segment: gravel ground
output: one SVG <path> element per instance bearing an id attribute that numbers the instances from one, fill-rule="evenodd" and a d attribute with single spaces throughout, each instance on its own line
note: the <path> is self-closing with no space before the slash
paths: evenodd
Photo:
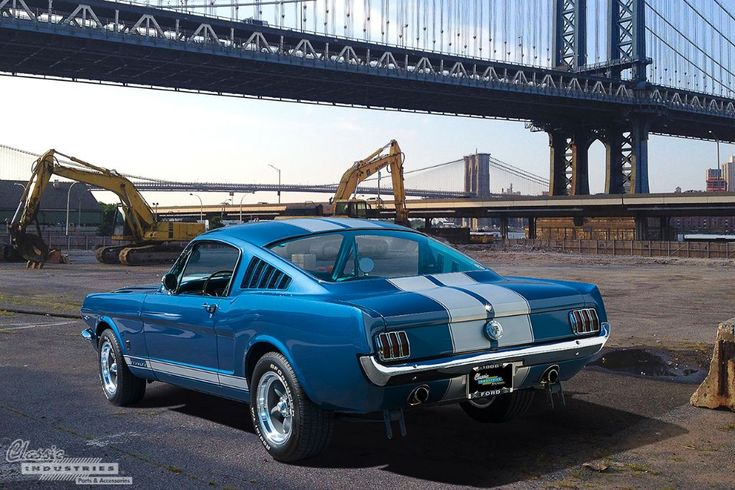
<path id="1" fill-rule="evenodd" d="M 73 457 L 94 457 L 119 464 L 122 474 L 132 477 L 135 487 L 216 488 L 277 487 L 290 488 L 436 488 L 451 485 L 478 487 L 541 488 L 734 488 L 732 462 L 735 458 L 735 413 L 692 408 L 687 402 L 696 385 L 590 367 L 565 385 L 567 408 L 552 410 L 540 395 L 528 417 L 502 425 L 481 425 L 469 419 L 455 406 L 416 409 L 407 415 L 408 436 L 403 440 L 385 441 L 381 424 L 345 419 L 338 421 L 336 437 L 326 454 L 296 466 L 273 462 L 260 447 L 244 405 L 158 383 L 151 384 L 143 401 L 134 407 L 118 408 L 106 403 L 98 383 L 93 351 L 78 337 L 82 324 L 79 320 L 0 312 L 0 455 L 14 439 L 29 439 L 31 448 L 55 446 Z M 734 264 L 692 260 L 657 260 L 618 257 L 608 258 L 540 253 L 487 253 L 480 250 L 468 251 L 501 273 L 591 281 L 600 284 L 614 329 L 611 345 L 626 349 L 635 347 L 668 354 L 669 361 L 699 367 L 708 357 L 717 322 L 735 315 L 731 287 Z M 158 281 L 165 268 L 127 268 L 95 264 L 87 254 L 73 255 L 71 265 L 49 265 L 41 271 L 27 271 L 19 264 L 0 264 L 0 308 L 32 309 L 75 314 L 85 293 L 126 285 Z M 8 463 L 0 456 L 0 488 L 73 486 L 21 477 L 17 463 Z"/>

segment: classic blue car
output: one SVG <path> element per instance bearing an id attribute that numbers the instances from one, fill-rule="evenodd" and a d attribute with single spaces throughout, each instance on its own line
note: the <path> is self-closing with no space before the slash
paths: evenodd
<path id="1" fill-rule="evenodd" d="M 88 295 L 80 312 L 89 327 L 81 334 L 97 348 L 103 392 L 114 405 L 133 404 L 143 397 L 147 381 L 161 381 L 249 403 L 254 427 L 266 449 L 276 460 L 293 461 L 314 455 L 328 445 L 334 414 L 366 414 L 382 412 L 389 438 L 396 420 L 404 433 L 403 413 L 406 408 L 429 403 L 460 402 L 467 413 L 479 421 L 498 422 L 525 412 L 536 390 L 559 388 L 560 380 L 570 379 L 602 348 L 611 331 L 597 286 L 573 282 L 503 277 L 452 248 L 421 233 L 385 222 L 334 218 L 305 218 L 240 225 L 210 231 L 192 240 L 159 285 L 123 288 L 114 292 Z"/>

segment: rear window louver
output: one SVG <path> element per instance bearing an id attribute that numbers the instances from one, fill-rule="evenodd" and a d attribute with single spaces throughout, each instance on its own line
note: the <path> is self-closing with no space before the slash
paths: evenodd
<path id="1" fill-rule="evenodd" d="M 276 268 L 259 258 L 255 257 L 250 261 L 242 283 L 242 289 L 268 289 L 283 290 L 287 289 L 291 281 L 290 277 Z"/>

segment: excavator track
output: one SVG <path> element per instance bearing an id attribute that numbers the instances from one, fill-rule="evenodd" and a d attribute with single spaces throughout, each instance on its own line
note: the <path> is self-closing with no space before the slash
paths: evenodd
<path id="1" fill-rule="evenodd" d="M 120 264 L 119 254 L 123 250 L 130 245 L 114 245 L 112 246 L 104 246 L 97 248 L 95 253 L 97 261 L 101 263 L 108 264 Z"/>
<path id="2" fill-rule="evenodd" d="M 172 243 L 171 242 L 158 244 L 147 244 L 127 246 L 122 249 L 119 253 L 119 262 L 124 265 L 133 266 L 169 264 L 173 263 L 186 245 L 183 243 Z"/>

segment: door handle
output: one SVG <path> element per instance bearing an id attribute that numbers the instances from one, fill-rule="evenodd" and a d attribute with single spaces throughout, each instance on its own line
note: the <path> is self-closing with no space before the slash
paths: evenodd
<path id="1" fill-rule="evenodd" d="M 211 304 L 205 303 L 201 306 L 210 314 L 214 314 L 217 309 L 217 305 L 215 304 Z"/>

